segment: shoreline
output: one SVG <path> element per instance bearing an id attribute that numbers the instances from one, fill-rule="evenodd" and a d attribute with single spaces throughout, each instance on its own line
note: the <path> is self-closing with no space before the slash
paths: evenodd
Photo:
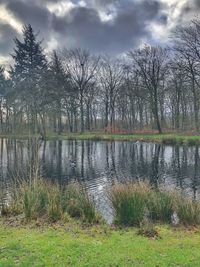
<path id="1" fill-rule="evenodd" d="M 148 142 L 152 142 L 169 145 L 200 145 L 200 135 L 178 134 L 180 133 L 174 134 L 170 134 L 166 133 L 162 134 L 150 134 L 152 133 L 146 134 L 112 134 L 98 133 L 94 133 L 90 132 L 92 133 L 87 133 L 79 134 L 81 133 L 67 134 L 58 135 L 54 134 L 49 134 L 45 139 L 45 141 L 57 140 L 63 141 L 61 140 L 80 140 L 103 141 L 131 141 Z M 10 134 L 6 135 L 2 134 L 0 138 L 12 139 L 27 140 L 31 138 L 40 138 L 40 136 L 39 135 L 17 134 Z"/>

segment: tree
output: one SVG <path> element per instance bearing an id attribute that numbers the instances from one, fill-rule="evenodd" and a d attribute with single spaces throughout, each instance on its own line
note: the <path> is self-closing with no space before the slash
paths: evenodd
<path id="1" fill-rule="evenodd" d="M 193 98 L 193 105 L 195 125 L 196 130 L 199 131 L 199 105 L 200 97 L 199 99 L 200 87 L 200 77 L 199 73 L 200 69 L 200 20 L 193 20 L 189 25 L 183 26 L 178 27 L 174 33 L 173 40 L 173 50 L 175 53 L 179 63 L 179 67 L 185 74 L 188 79 L 189 85 Z"/>
<path id="2" fill-rule="evenodd" d="M 108 126 L 109 118 L 110 120 L 111 132 L 115 126 L 115 109 L 116 101 L 120 88 L 122 84 L 123 72 L 122 66 L 118 60 L 112 60 L 108 57 L 104 57 L 101 64 L 101 68 L 100 81 L 104 96 L 105 106 L 105 128 L 109 127 Z"/>
<path id="3" fill-rule="evenodd" d="M 124 57 L 119 59 L 107 56 L 99 57 L 93 55 L 85 49 L 76 48 L 58 53 L 54 51 L 51 58 L 47 57 L 43 50 L 42 43 L 30 25 L 24 25 L 22 39 L 15 38 L 15 46 L 13 54 L 13 64 L 9 71 L 10 76 L 5 78 L 4 69 L 0 66 L 0 130 L 14 132 L 28 129 L 32 133 L 40 133 L 45 139 L 47 129 L 60 134 L 64 129 L 74 132 L 88 130 L 110 129 L 116 131 L 116 126 L 122 131 L 144 130 L 150 126 L 155 128 L 161 133 L 163 128 L 173 129 L 194 130 L 199 131 L 200 95 L 200 20 L 194 19 L 188 24 L 177 28 L 172 39 L 172 48 L 169 55 L 169 49 L 159 47 L 145 46 L 140 49 L 136 49 L 128 53 L 128 57 Z"/>
<path id="4" fill-rule="evenodd" d="M 81 120 L 81 132 L 85 131 L 84 130 L 84 95 L 86 91 L 88 86 L 92 81 L 98 69 L 99 61 L 99 57 L 95 57 L 90 54 L 87 50 L 85 50 L 78 48 L 79 49 L 75 49 L 69 50 L 64 52 L 65 58 L 65 65 L 67 72 L 70 76 L 70 77 L 77 88 L 79 93 L 80 108 Z"/>
<path id="5" fill-rule="evenodd" d="M 52 90 L 51 91 L 53 100 L 51 101 L 55 103 L 55 109 L 53 109 L 53 111 L 56 116 L 58 120 L 58 122 L 55 131 L 59 130 L 58 131 L 58 134 L 61 134 L 62 130 L 62 117 L 63 99 L 66 98 L 69 92 L 70 88 L 69 76 L 66 73 L 62 64 L 62 62 L 58 55 L 57 55 L 56 51 L 53 51 L 52 58 L 50 65 L 50 72 L 51 86 Z"/>
<path id="6" fill-rule="evenodd" d="M 144 48 L 129 52 L 128 55 L 133 61 L 137 70 L 143 81 L 149 94 L 151 107 L 155 122 L 159 133 L 162 133 L 161 125 L 159 115 L 159 91 L 161 88 L 161 82 L 164 80 L 167 69 L 167 50 L 160 47 L 145 46 Z"/>
<path id="7" fill-rule="evenodd" d="M 31 121 L 32 129 L 33 133 L 38 130 L 38 117 L 37 119 L 38 112 L 41 118 L 41 110 L 45 111 L 44 110 L 44 103 L 46 103 L 44 91 L 48 89 L 44 87 L 44 82 L 43 78 L 47 73 L 47 61 L 45 56 L 41 45 L 41 41 L 37 41 L 37 34 L 35 34 L 31 25 L 25 25 L 22 32 L 23 36 L 23 40 L 21 41 L 15 37 L 14 41 L 16 46 L 12 55 L 14 61 L 14 65 L 10 73 L 12 78 L 16 101 L 20 102 L 27 114 L 28 120 Z"/>
<path id="8" fill-rule="evenodd" d="M 7 89 L 8 82 L 7 81 L 5 77 L 4 69 L 1 65 L 0 67 L 0 119 L 1 127 L 1 131 L 3 131 L 3 116 L 5 112 L 4 111 L 4 107 L 5 97 Z"/>

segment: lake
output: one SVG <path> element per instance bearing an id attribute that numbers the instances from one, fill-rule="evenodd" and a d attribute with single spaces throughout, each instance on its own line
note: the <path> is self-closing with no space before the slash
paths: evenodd
<path id="1" fill-rule="evenodd" d="M 153 143 L 138 142 L 104 141 L 79 141 L 75 140 L 53 141 L 41 142 L 16 140 L 0 139 L 0 182 L 1 190 L 7 190 L 9 193 L 9 185 L 10 181 L 13 176 L 27 176 L 30 171 L 33 162 L 38 158 L 40 174 L 47 179 L 57 181 L 62 184 L 68 183 L 69 181 L 76 180 L 84 185 L 90 194 L 95 200 L 97 206 L 107 220 L 112 217 L 112 212 L 109 206 L 109 202 L 106 196 L 106 189 L 118 181 L 141 180 L 147 180 L 155 186 L 162 185 L 169 188 L 179 188 L 185 190 L 192 198 L 198 198 L 200 191 L 200 146 L 177 146 L 164 145 Z"/>

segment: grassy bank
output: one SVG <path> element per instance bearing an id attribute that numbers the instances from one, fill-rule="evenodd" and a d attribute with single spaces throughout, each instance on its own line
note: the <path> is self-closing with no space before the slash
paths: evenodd
<path id="1" fill-rule="evenodd" d="M 54 134 L 48 134 L 46 138 L 46 140 L 94 140 L 99 141 L 97 140 L 112 141 L 114 140 L 119 141 L 136 141 L 151 142 L 155 142 L 167 144 L 184 144 L 193 145 L 200 144 L 200 135 L 195 135 L 175 133 L 169 134 L 113 134 L 97 133 L 93 133 L 89 132 L 91 133 L 87 133 L 79 134 L 81 133 L 67 134 L 58 135 Z M 8 135 L 0 135 L 1 138 L 20 139 L 27 139 L 31 137 L 39 137 L 38 135 L 20 134 L 10 134 Z"/>
<path id="2" fill-rule="evenodd" d="M 61 226 L 56 225 L 45 227 L 27 226 L 13 227 L 4 225 L 0 222 L 0 267 L 16 266 L 25 267 L 34 266 L 83 267 L 97 267 L 106 267 L 110 266 L 114 267 L 139 266 L 153 267 L 157 266 L 161 267 L 178 266 L 196 267 L 200 266 L 200 230 L 173 229 L 166 226 L 157 226 L 160 237 L 159 239 L 151 239 L 137 235 L 137 229 L 130 229 L 123 230 L 107 228 L 101 226 L 97 226 L 84 229 L 78 225 L 72 223 Z"/>
<path id="3" fill-rule="evenodd" d="M 84 189 L 74 183 L 62 188 L 58 184 L 45 182 L 41 177 L 28 182 L 23 181 L 13 185 L 10 191 L 9 202 L 1 207 L 2 216 L 0 220 L 0 267 L 17 266 L 58 266 L 83 267 L 110 266 L 144 266 L 148 267 L 163 266 L 200 266 L 200 203 L 184 197 L 178 193 L 155 189 L 144 183 L 125 184 L 118 184 L 112 187 L 108 192 L 114 213 L 114 224 L 110 226 L 105 223 L 97 213 L 93 202 Z M 171 226 L 171 215 L 175 210 L 180 220 L 177 227 Z M 129 226 L 138 226 L 133 229 Z"/>

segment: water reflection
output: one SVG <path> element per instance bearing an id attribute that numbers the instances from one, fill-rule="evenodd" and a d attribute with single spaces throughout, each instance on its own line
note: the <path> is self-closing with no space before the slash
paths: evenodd
<path id="1" fill-rule="evenodd" d="M 195 198 L 199 195 L 200 167 L 199 146 L 187 147 L 189 146 L 166 146 L 152 143 L 132 142 L 116 142 L 94 141 L 77 141 L 73 140 L 61 141 L 51 141 L 38 143 L 33 141 L 25 141 L 0 139 L 0 178 L 1 188 L 9 188 L 10 176 L 18 174 L 26 176 L 32 170 L 32 162 L 36 161 L 37 156 L 35 152 L 39 148 L 39 155 L 40 173 L 48 179 L 57 180 L 62 184 L 74 179 L 84 183 L 87 188 L 101 205 L 105 200 L 105 188 L 113 184 L 117 181 L 136 180 L 148 180 L 157 187 L 161 183 L 169 187 L 177 187 L 186 191 Z"/>

